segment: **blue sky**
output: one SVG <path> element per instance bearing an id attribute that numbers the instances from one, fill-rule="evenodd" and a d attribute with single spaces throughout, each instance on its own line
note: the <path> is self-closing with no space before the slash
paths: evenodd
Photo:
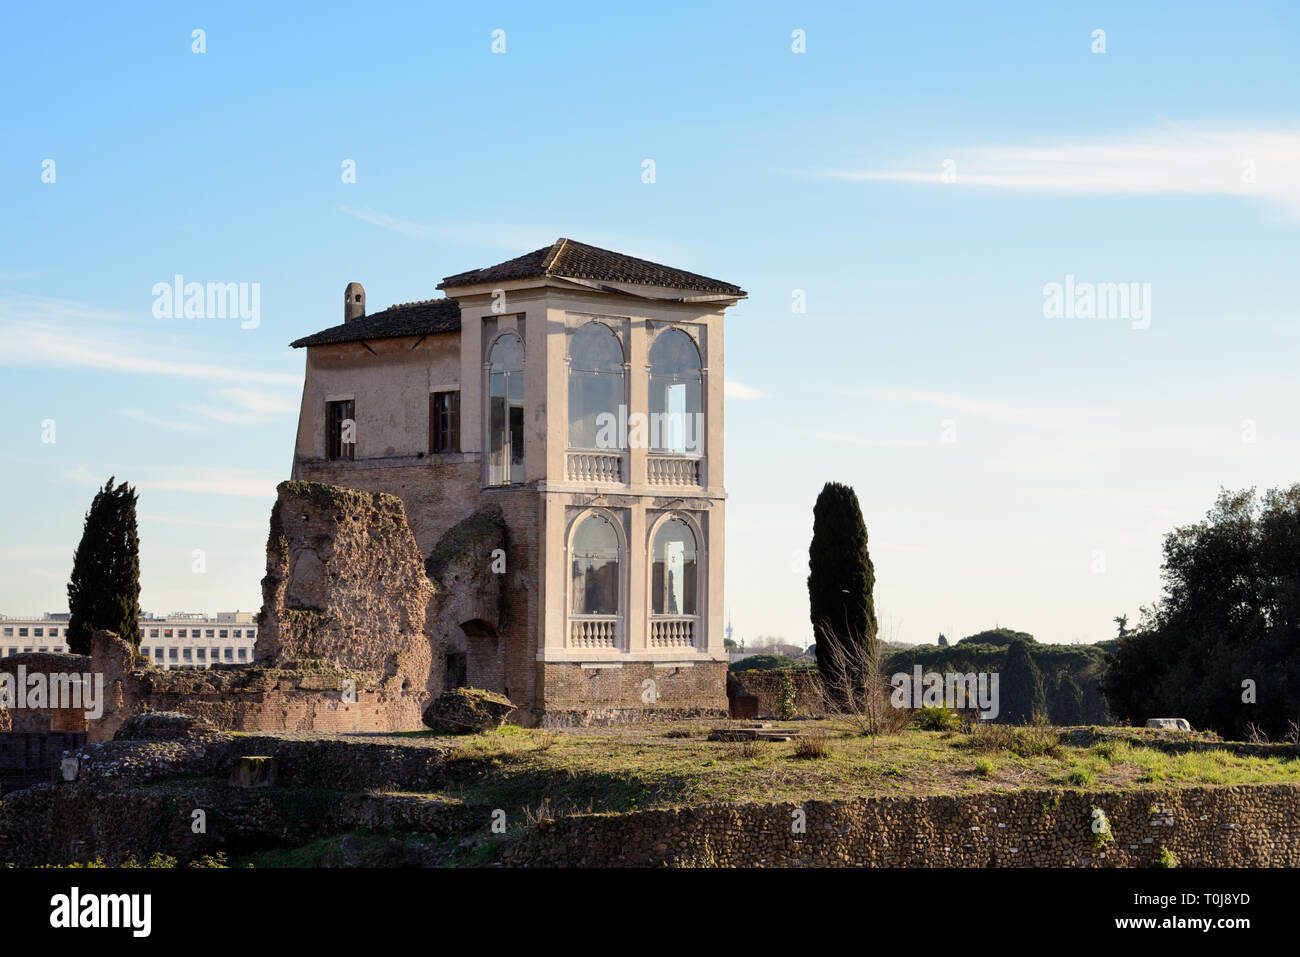
<path id="1" fill-rule="evenodd" d="M 0 62 L 4 139 L 0 152 L 0 376 L 10 420 L 0 560 L 0 612 L 63 610 L 71 558 L 92 493 L 111 473 L 139 485 L 143 606 L 151 611 L 257 609 L 273 485 L 288 475 L 304 357 L 286 344 L 337 321 L 343 285 L 363 281 L 371 308 L 433 296 L 441 276 L 503 260 L 568 236 L 742 284 L 751 294 L 727 319 L 727 594 L 738 637 L 811 641 L 804 580 L 813 501 L 827 479 L 855 486 L 868 524 L 885 636 L 923 642 L 1003 624 L 1055 641 L 1099 640 L 1159 595 L 1160 536 L 1203 515 L 1220 487 L 1287 485 L 1300 478 L 1296 372 L 1300 287 L 1300 14 L 1286 4 L 808 5 L 397 5 L 315 4 L 279 8 L 234 4 L 6 7 L 7 56 Z M 260 283 L 260 321 L 154 318 L 152 287 L 180 273 L 191 281 Z M 1080 282 L 1150 284 L 1150 327 L 1121 318 L 1046 318 L 1043 289 L 1072 275 Z M 356 183 L 341 182 L 343 160 L 356 161 Z M 492 53 L 492 31 L 505 30 L 505 54 Z M 805 31 L 806 53 L 792 53 L 792 31 Z M 193 30 L 205 30 L 206 53 L 193 53 Z M 642 160 L 655 160 L 655 182 L 642 182 Z"/>

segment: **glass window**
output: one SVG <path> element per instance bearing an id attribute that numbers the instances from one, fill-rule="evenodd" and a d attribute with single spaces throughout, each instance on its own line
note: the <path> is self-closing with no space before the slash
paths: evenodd
<path id="1" fill-rule="evenodd" d="M 650 350 L 650 444 L 653 451 L 700 455 L 703 451 L 703 420 L 701 363 L 699 353 L 690 337 L 679 329 L 668 329 L 658 335 Z"/>
<path id="2" fill-rule="evenodd" d="M 228 629 L 219 629 L 219 637 L 223 639 L 228 637 Z"/>
<path id="3" fill-rule="evenodd" d="M 592 321 L 582 326 L 573 335 L 570 350 L 568 408 L 569 428 L 569 447 L 579 449 L 618 449 L 623 447 L 624 441 L 617 428 L 619 407 L 625 403 L 625 376 L 623 351 L 617 335 L 604 323 Z"/>
<path id="4" fill-rule="evenodd" d="M 593 514 L 584 518 L 574 534 L 572 550 L 572 613 L 576 615 L 619 615 L 619 551 L 617 534 L 609 521 L 603 515 Z"/>
<path id="5" fill-rule="evenodd" d="M 189 647 L 185 647 L 182 652 L 183 660 L 188 661 L 192 661 L 192 649 Z"/>
<path id="6" fill-rule="evenodd" d="M 214 629 L 205 629 L 205 637 L 210 639 L 214 637 Z"/>
<path id="7" fill-rule="evenodd" d="M 5 627 L 3 630 L 3 635 L 6 637 L 12 637 L 14 632 L 13 627 Z"/>
<path id="8" fill-rule="evenodd" d="M 495 342 L 490 355 L 489 384 L 489 484 L 497 485 L 524 482 L 524 431 L 523 404 L 524 398 L 523 341 L 514 333 L 506 333 Z"/>
<path id="9" fill-rule="evenodd" d="M 233 660 L 232 652 L 232 648 L 226 647 L 224 650 L 224 660 L 229 661 Z"/>
<path id="10" fill-rule="evenodd" d="M 59 628 L 50 628 L 49 633 L 50 637 L 58 637 L 59 632 Z"/>
<path id="11" fill-rule="evenodd" d="M 326 442 L 328 460 L 352 460 L 355 456 L 355 409 L 354 400 L 327 402 L 326 427 L 327 431 Z"/>
<path id="12" fill-rule="evenodd" d="M 176 661 L 178 658 L 178 651 L 176 647 L 169 647 L 168 650 L 168 659 L 171 661 Z"/>
<path id="13" fill-rule="evenodd" d="M 150 628 L 149 631 L 149 637 L 154 639 L 158 638 L 159 634 L 159 630 L 156 628 Z"/>
<path id="14" fill-rule="evenodd" d="M 44 631 L 43 627 L 36 627 L 33 629 L 34 637 L 44 637 Z"/>
<path id="15" fill-rule="evenodd" d="M 19 637 L 28 637 L 28 629 L 24 627 L 20 627 L 18 631 Z"/>
<path id="16" fill-rule="evenodd" d="M 662 524 L 656 533 L 654 543 L 652 577 L 652 610 L 655 615 L 695 615 L 697 611 L 696 591 L 698 578 L 697 544 L 690 526 L 679 518 L 673 518 Z"/>
<path id="17" fill-rule="evenodd" d="M 433 393 L 430 398 L 430 452 L 436 454 L 460 452 L 459 413 L 460 391 L 445 392 Z"/>
<path id="18" fill-rule="evenodd" d="M 237 656 L 238 660 L 243 661 L 247 660 L 247 648 L 243 647 L 238 648 Z"/>
<path id="19" fill-rule="evenodd" d="M 206 661 L 206 653 L 207 649 L 204 647 L 198 647 L 196 650 L 196 654 L 197 660 L 202 661 Z"/>

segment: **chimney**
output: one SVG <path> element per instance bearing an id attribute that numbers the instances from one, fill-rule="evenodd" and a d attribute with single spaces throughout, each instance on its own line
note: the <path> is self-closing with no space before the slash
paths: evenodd
<path id="1" fill-rule="evenodd" d="M 361 284 L 356 282 L 350 282 L 345 290 L 344 324 L 365 316 L 365 291 Z"/>

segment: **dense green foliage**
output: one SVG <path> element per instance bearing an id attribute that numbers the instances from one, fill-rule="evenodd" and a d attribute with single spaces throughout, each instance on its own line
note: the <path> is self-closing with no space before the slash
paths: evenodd
<path id="1" fill-rule="evenodd" d="M 809 670 L 816 666 L 811 662 L 799 661 L 782 655 L 752 655 L 732 663 L 728 669 L 733 672 L 758 670 L 762 671 L 773 670 Z"/>
<path id="2" fill-rule="evenodd" d="M 1012 724 L 1028 724 L 1038 715 L 1046 716 L 1047 706 L 1041 675 L 1029 652 L 1027 643 L 1016 639 L 1007 648 L 1006 656 L 1000 675 L 1000 714 L 998 720 Z"/>
<path id="3" fill-rule="evenodd" d="M 138 648 L 140 642 L 139 617 L 139 546 L 136 516 L 137 492 L 123 481 L 115 487 L 111 476 L 104 488 L 97 492 L 86 515 L 83 535 L 74 555 L 74 562 L 67 590 L 70 614 L 67 631 L 69 649 L 74 653 L 89 654 L 92 631 L 103 629 L 114 632 Z"/>
<path id="4" fill-rule="evenodd" d="M 829 694 L 838 692 L 846 685 L 843 666 L 860 667 L 873 658 L 878 628 L 873 599 L 874 571 L 869 555 L 867 531 L 856 494 L 852 488 L 841 483 L 827 482 L 814 505 L 813 537 L 810 545 L 808 586 L 810 601 L 810 614 L 814 637 L 819 647 L 819 665 Z"/>
<path id="5" fill-rule="evenodd" d="M 992 629 L 986 630 L 959 640 L 957 645 L 972 644 L 1006 646 L 1017 640 L 1032 644 L 1036 641 L 1031 634 L 999 627 Z"/>
<path id="6" fill-rule="evenodd" d="M 1163 572 L 1165 593 L 1156 607 L 1145 610 L 1139 626 L 1116 641 L 1105 685 L 1113 712 L 1134 724 L 1156 716 L 1185 717 L 1197 728 L 1213 730 L 1225 736 L 1240 737 L 1251 723 L 1272 737 L 1287 735 L 1292 722 L 1300 721 L 1300 483 L 1285 489 L 1273 489 L 1258 500 L 1254 489 L 1236 492 L 1223 490 L 1204 521 L 1174 530 L 1165 537 Z"/>
<path id="7" fill-rule="evenodd" d="M 1043 677 L 1042 685 L 1046 701 L 1046 713 L 1056 724 L 1110 724 L 1111 718 L 1099 683 L 1105 672 L 1105 651 L 1113 642 L 1094 644 L 1047 644 L 1025 640 L 1026 650 Z M 1007 644 L 979 644 L 962 641 L 951 646 L 925 645 L 898 650 L 887 656 L 884 670 L 886 675 L 911 672 L 917 664 L 925 671 L 966 673 L 1001 672 L 1007 655 Z M 1063 675 L 1069 677 L 1082 696 L 1080 717 L 1074 721 L 1072 708 L 1061 701 Z M 997 629 L 979 634 L 993 634 L 1006 629 Z M 1000 680 L 999 694 L 1004 695 L 1005 689 Z M 1064 694 L 1071 694 L 1067 683 Z"/>

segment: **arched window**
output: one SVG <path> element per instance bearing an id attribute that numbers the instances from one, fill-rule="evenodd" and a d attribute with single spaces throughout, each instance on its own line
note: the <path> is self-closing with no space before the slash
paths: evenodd
<path id="1" fill-rule="evenodd" d="M 619 614 L 620 555 L 618 537 L 610 521 L 602 515 L 594 513 L 584 518 L 574 532 L 572 543 L 572 615 L 604 615 L 615 616 Z"/>
<path id="2" fill-rule="evenodd" d="M 523 404 L 524 398 L 523 343 L 515 333 L 506 333 L 493 344 L 489 358 L 489 484 L 497 485 L 524 482 L 524 433 Z"/>
<path id="3" fill-rule="evenodd" d="M 624 444 L 617 428 L 620 405 L 625 403 L 625 376 L 623 351 L 617 336 L 610 327 L 600 322 L 592 321 L 579 328 L 573 335 L 570 348 L 568 417 L 569 421 L 569 447 L 577 449 L 619 449 Z"/>
<path id="4" fill-rule="evenodd" d="M 656 338 L 650 350 L 650 443 L 652 451 L 701 455 L 703 451 L 703 419 L 701 359 L 695 344 L 687 334 L 677 329 L 667 329 Z"/>
<path id="5" fill-rule="evenodd" d="M 652 587 L 652 613 L 656 615 L 670 615 L 691 616 L 697 614 L 697 600 L 698 560 L 696 539 L 689 525 L 681 519 L 672 518 L 662 524 L 655 535 L 653 546 Z"/>

